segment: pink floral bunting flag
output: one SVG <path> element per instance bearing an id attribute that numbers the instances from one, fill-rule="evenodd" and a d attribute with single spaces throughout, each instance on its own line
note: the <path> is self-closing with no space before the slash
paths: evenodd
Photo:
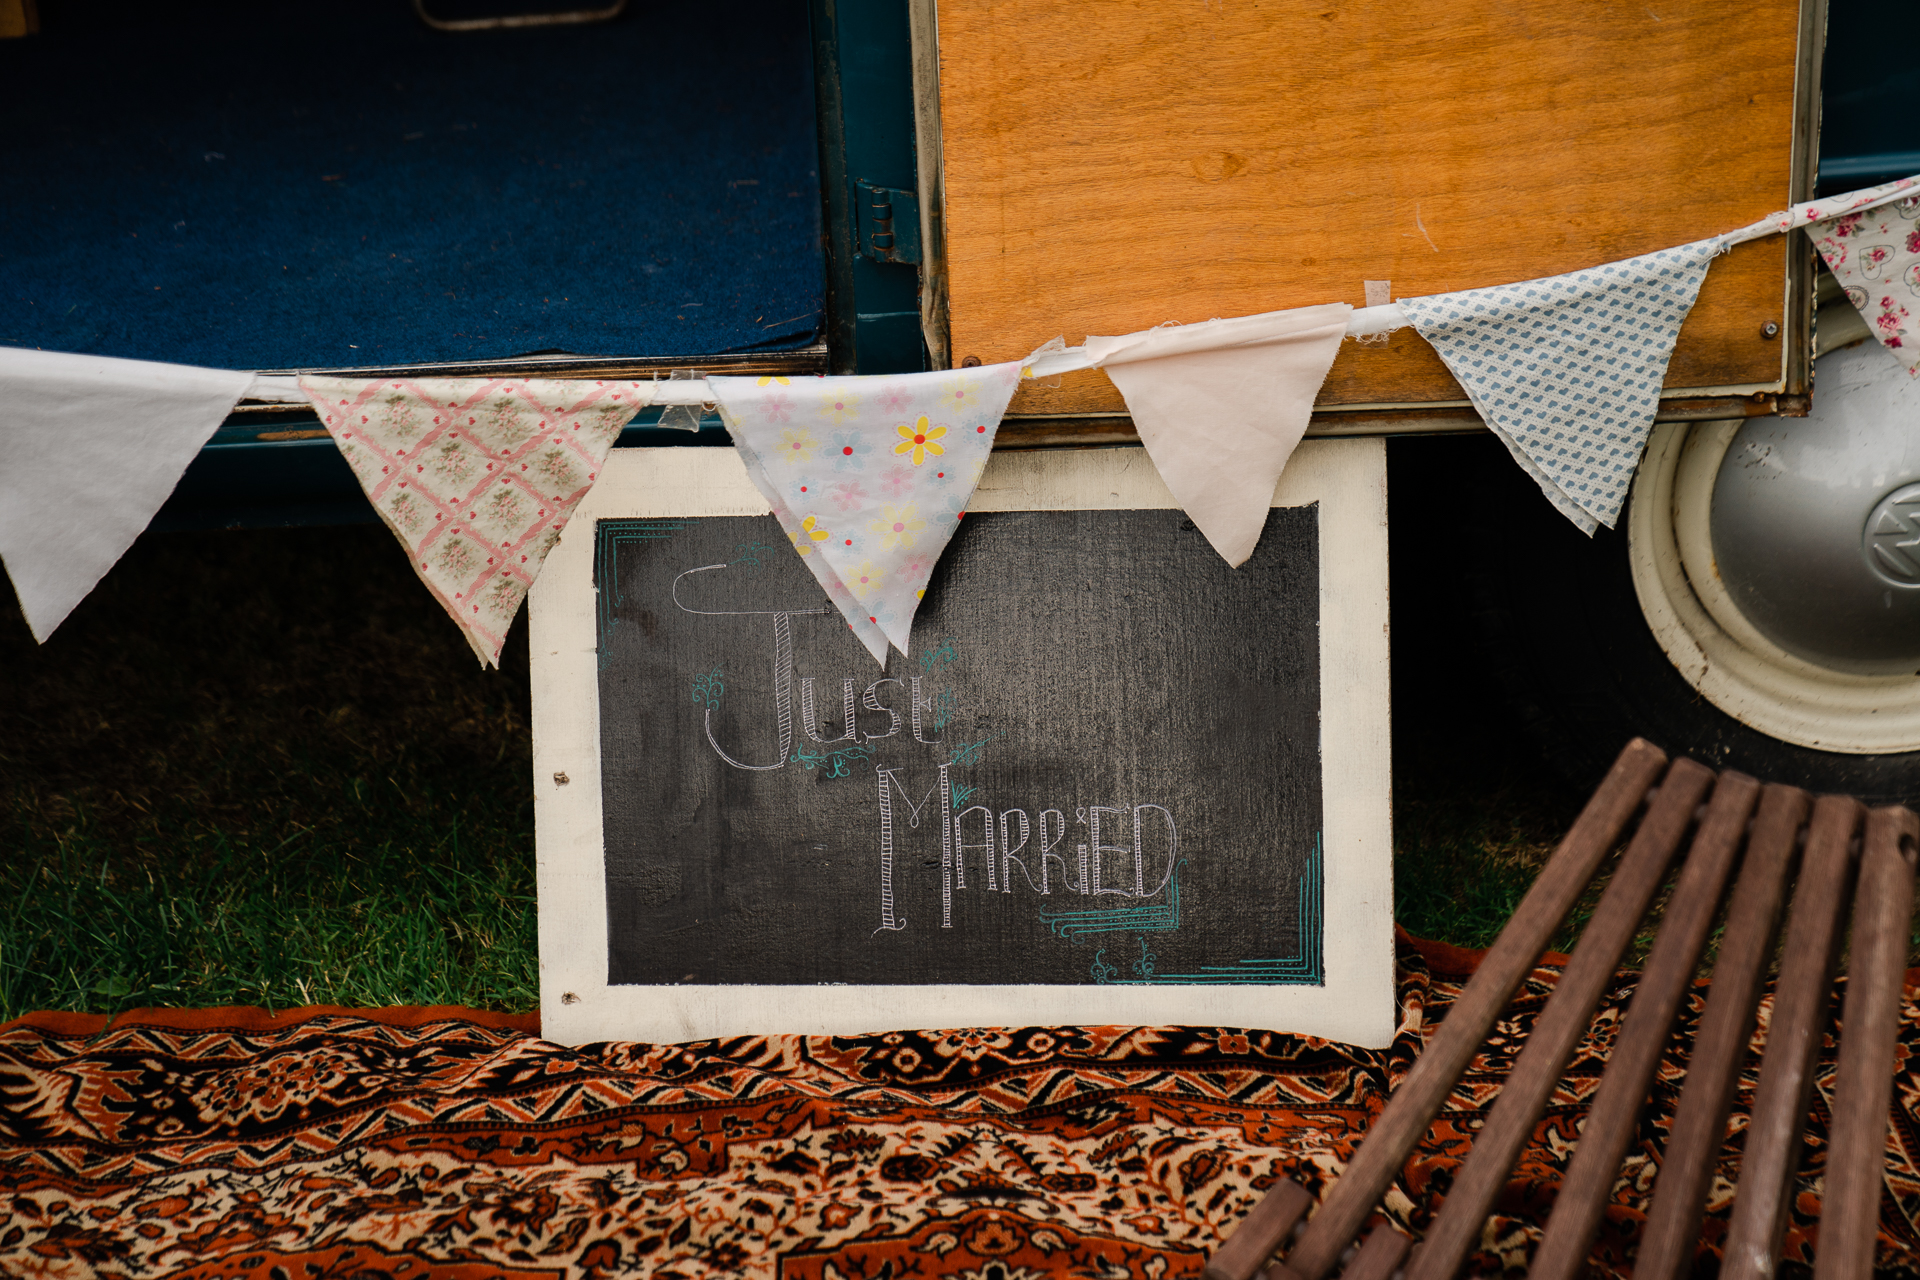
<path id="1" fill-rule="evenodd" d="M 496 665 L 508 629 L 548 553 L 598 473 L 619 431 L 652 399 L 648 382 L 396 378 L 372 380 L 307 376 L 299 380 L 380 516 L 407 550 L 415 571 L 461 629 L 483 665 Z"/>
<path id="2" fill-rule="evenodd" d="M 746 467 L 799 554 L 877 662 L 885 663 L 887 643 L 907 653 L 913 619 L 940 554 L 956 530 L 987 461 L 1003 413 L 1021 378 L 1024 361 L 948 371 L 880 377 L 712 377 L 707 379 Z"/>
<path id="3" fill-rule="evenodd" d="M 1920 252 L 1920 195 L 1914 195 L 1864 211 L 1847 213 L 1806 227 L 1825 263 L 1880 341 L 1906 366 L 1910 375 L 1920 375 Z"/>

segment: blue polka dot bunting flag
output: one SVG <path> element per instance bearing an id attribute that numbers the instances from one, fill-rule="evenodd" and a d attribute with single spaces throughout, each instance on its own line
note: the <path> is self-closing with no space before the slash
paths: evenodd
<path id="1" fill-rule="evenodd" d="M 1479 412 L 1557 508 L 1589 535 L 1599 525 L 1615 526 L 1654 420 L 1677 332 L 1693 306 L 1711 260 L 1723 246 L 1714 238 L 1556 277 L 1400 301 L 1418 333 L 1438 351 Z"/>

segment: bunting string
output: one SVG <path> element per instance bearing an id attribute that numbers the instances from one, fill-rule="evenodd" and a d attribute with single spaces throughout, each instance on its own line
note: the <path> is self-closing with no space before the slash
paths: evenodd
<path id="1" fill-rule="evenodd" d="M 794 547 L 877 662 L 909 646 L 913 619 L 939 557 L 963 517 L 1019 380 L 1100 367 L 1122 393 L 1148 452 L 1176 499 L 1230 565 L 1251 555 L 1279 476 L 1301 436 L 1340 342 L 1412 327 L 1438 352 L 1483 419 L 1560 512 L 1586 532 L 1616 524 L 1651 428 L 1675 341 L 1714 257 L 1747 240 L 1804 229 L 1875 335 L 1915 375 L 1920 367 L 1920 175 L 1796 206 L 1697 242 L 1551 277 L 1355 307 L 1337 303 L 1043 346 L 1024 361 L 923 374 L 812 378 L 679 377 L 660 381 L 292 377 L 0 348 L 0 553 L 36 639 L 43 642 L 151 521 L 196 453 L 241 399 L 312 403 L 381 517 L 484 664 L 494 664 L 521 601 L 619 434 L 641 407 L 718 404 L 742 460 Z"/>

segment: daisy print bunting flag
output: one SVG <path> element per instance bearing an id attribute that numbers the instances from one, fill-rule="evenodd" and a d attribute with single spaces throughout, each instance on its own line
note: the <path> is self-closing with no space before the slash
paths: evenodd
<path id="1" fill-rule="evenodd" d="M 983 470 L 1002 416 L 1021 377 L 1024 361 L 949 371 L 881 377 L 709 378 L 709 384 L 750 474 L 799 554 L 876 661 L 884 664 L 888 645 L 907 652 L 912 622 L 938 558 L 956 529 Z"/>
<path id="2" fill-rule="evenodd" d="M 619 431 L 652 399 L 649 383 L 621 381 L 434 379 L 349 379 L 308 376 L 299 381 L 382 519 L 405 547 L 414 570 L 461 629 L 482 664 L 496 666 L 506 633 L 542 564 L 581 499 L 591 487 Z"/>

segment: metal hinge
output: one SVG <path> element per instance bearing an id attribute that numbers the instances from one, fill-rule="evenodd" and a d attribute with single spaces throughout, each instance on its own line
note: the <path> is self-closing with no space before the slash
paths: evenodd
<path id="1" fill-rule="evenodd" d="M 921 239 L 918 200 L 915 192 L 878 186 L 860 179 L 856 185 L 856 228 L 858 253 L 876 261 L 917 265 L 921 260 Z"/>

